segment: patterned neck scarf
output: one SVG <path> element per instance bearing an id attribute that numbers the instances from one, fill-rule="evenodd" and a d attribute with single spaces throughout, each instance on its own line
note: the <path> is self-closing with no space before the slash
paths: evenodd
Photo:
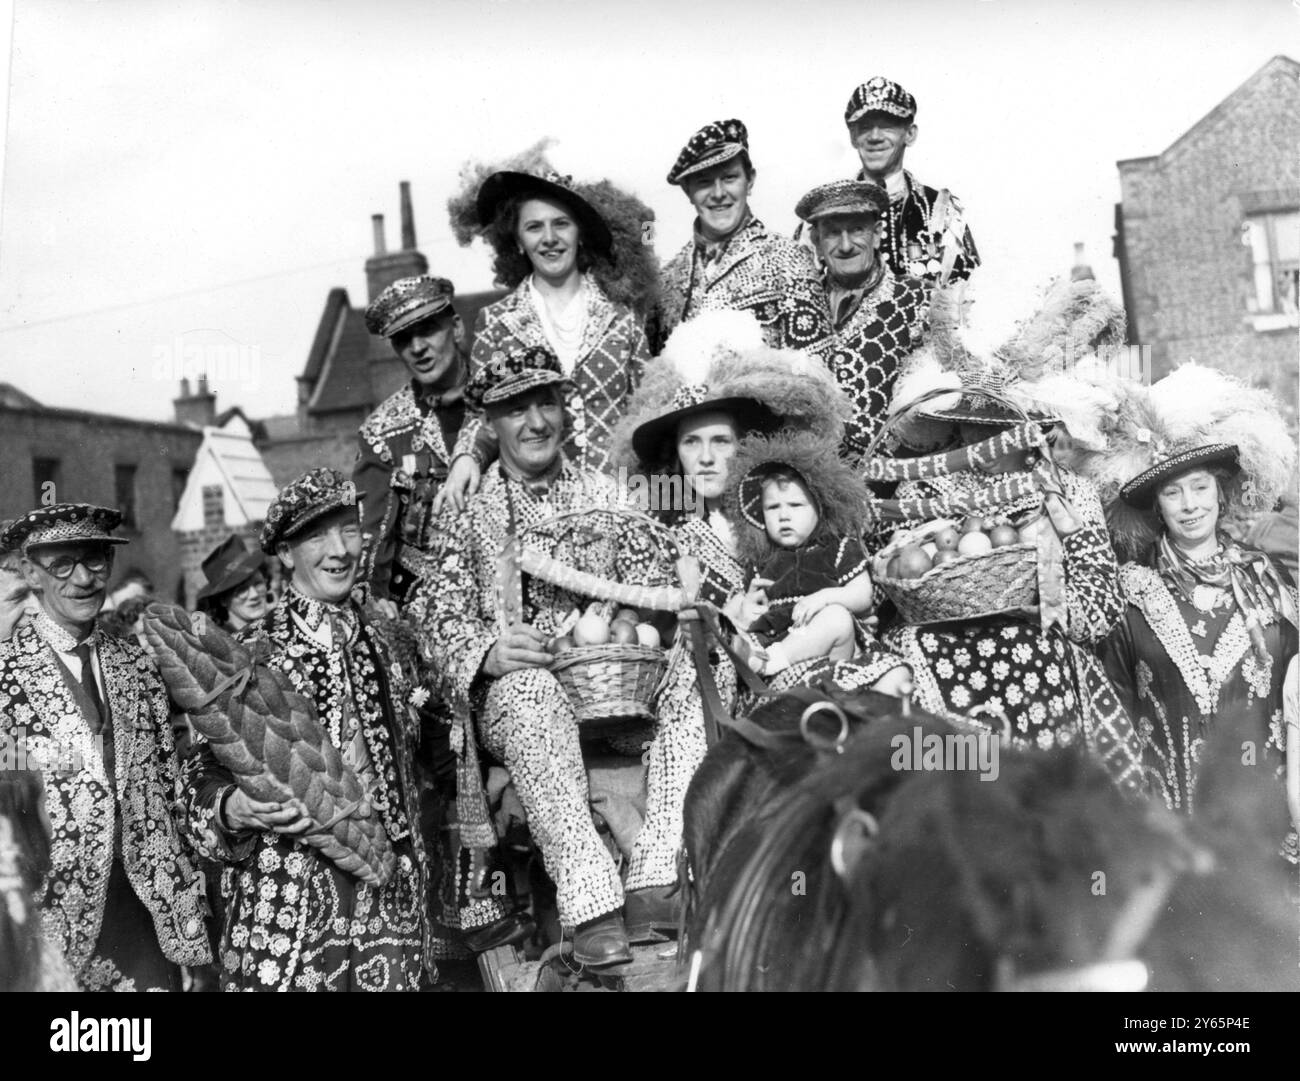
<path id="1" fill-rule="evenodd" d="M 298 617 L 312 631 L 317 630 L 323 621 L 328 619 L 332 626 L 340 628 L 342 632 L 336 640 L 349 643 L 355 638 L 359 623 L 356 611 L 349 600 L 339 604 L 331 604 L 308 597 L 291 584 L 286 592 L 285 601 L 290 611 Z"/>
<path id="2" fill-rule="evenodd" d="M 842 326 L 867 295 L 880 284 L 885 272 L 885 261 L 878 256 L 861 284 L 850 287 L 839 285 L 827 269 L 826 278 L 829 305 L 836 328 Z"/>
<path id="3" fill-rule="evenodd" d="M 1218 550 L 1207 559 L 1194 560 L 1170 541 L 1168 533 L 1162 533 L 1155 551 L 1156 570 L 1171 590 L 1188 604 L 1192 603 L 1192 591 L 1197 584 L 1230 591 L 1245 621 L 1247 630 L 1259 659 L 1266 660 L 1268 653 L 1262 631 L 1267 614 L 1276 613 L 1292 625 L 1297 626 L 1297 613 L 1294 599 L 1265 553 L 1241 547 L 1221 533 Z"/>
<path id="4" fill-rule="evenodd" d="M 501 473 L 506 485 L 507 499 L 512 498 L 512 486 L 517 485 L 538 501 L 547 497 L 553 484 L 561 475 L 564 463 L 562 455 L 558 455 L 556 459 L 543 475 L 531 478 L 525 478 L 516 474 L 503 464 L 500 464 Z"/>

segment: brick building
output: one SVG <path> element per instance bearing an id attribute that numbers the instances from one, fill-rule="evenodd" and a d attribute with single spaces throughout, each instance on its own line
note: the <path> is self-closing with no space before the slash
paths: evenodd
<path id="1" fill-rule="evenodd" d="M 181 547 L 170 525 L 203 435 L 188 424 L 151 422 L 79 410 L 48 408 L 13 387 L 3 386 L 0 393 L 0 519 L 14 518 L 45 502 L 87 502 L 122 509 L 125 518 L 117 533 L 131 542 L 117 551 L 111 589 L 134 572 L 143 573 L 161 599 L 181 599 Z"/>
<path id="2" fill-rule="evenodd" d="M 1275 390 L 1294 416 L 1297 392 L 1297 276 L 1300 260 L 1300 62 L 1276 55 L 1159 155 L 1118 162 L 1122 200 L 1116 207 L 1115 255 L 1119 262 L 1130 342 L 1142 346 L 1149 356 L 1154 380 L 1188 359 L 1220 366 Z"/>

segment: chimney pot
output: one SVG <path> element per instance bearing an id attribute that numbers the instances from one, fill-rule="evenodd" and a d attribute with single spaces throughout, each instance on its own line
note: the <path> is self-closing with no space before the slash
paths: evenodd
<path id="1" fill-rule="evenodd" d="M 400 181 L 401 209 L 401 223 L 402 251 L 415 251 L 417 246 L 409 181 Z"/>
<path id="2" fill-rule="evenodd" d="M 386 245 L 384 233 L 384 216 L 381 214 L 372 214 L 372 222 L 375 251 L 375 256 L 382 256 L 386 254 Z"/>

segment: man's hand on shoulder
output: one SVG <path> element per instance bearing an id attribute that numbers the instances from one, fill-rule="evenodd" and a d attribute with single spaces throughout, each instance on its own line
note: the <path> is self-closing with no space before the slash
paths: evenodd
<path id="1" fill-rule="evenodd" d="M 431 509 L 435 516 L 442 513 L 444 507 L 449 506 L 457 513 L 462 512 L 472 496 L 478 491 L 481 481 L 482 471 L 478 462 L 470 454 L 462 454 L 452 463 L 447 477 L 432 500 Z"/>
<path id="2" fill-rule="evenodd" d="M 528 668 L 547 667 L 554 658 L 545 650 L 546 635 L 530 625 L 516 624 L 508 629 L 498 638 L 484 659 L 483 670 L 491 678 L 499 678 L 513 671 Z"/>

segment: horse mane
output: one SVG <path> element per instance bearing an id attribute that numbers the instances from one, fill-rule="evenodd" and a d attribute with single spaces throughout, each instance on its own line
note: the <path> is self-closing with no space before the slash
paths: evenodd
<path id="1" fill-rule="evenodd" d="M 838 699 L 851 721 L 851 737 L 839 755 L 819 756 L 809 748 L 771 756 L 725 741 L 711 749 L 687 797 L 688 851 L 695 880 L 690 945 L 701 953 L 699 988 L 725 990 L 992 990 L 1041 974 L 1078 974 L 1106 956 L 1120 927 L 1156 881 L 1169 883 L 1152 925 L 1143 929 L 1132 950 L 1146 964 L 1151 990 L 1300 988 L 1285 865 L 1276 853 L 1286 815 L 1281 791 L 1266 767 L 1241 766 L 1240 733 L 1223 735 L 1208 748 L 1198 793 L 1203 802 L 1194 820 L 1119 792 L 1097 760 L 1079 745 L 1046 751 L 1001 747 L 997 780 L 986 781 L 974 770 L 903 772 L 893 768 L 894 737 L 956 732 L 952 725 L 912 708 L 911 715 L 872 699 Z M 840 877 L 830 859 L 832 837 L 851 807 L 873 814 L 880 829 L 865 854 Z M 768 706 L 764 724 L 788 730 L 805 703 L 803 699 Z M 714 812 L 721 812 L 717 844 L 702 840 Z"/>

